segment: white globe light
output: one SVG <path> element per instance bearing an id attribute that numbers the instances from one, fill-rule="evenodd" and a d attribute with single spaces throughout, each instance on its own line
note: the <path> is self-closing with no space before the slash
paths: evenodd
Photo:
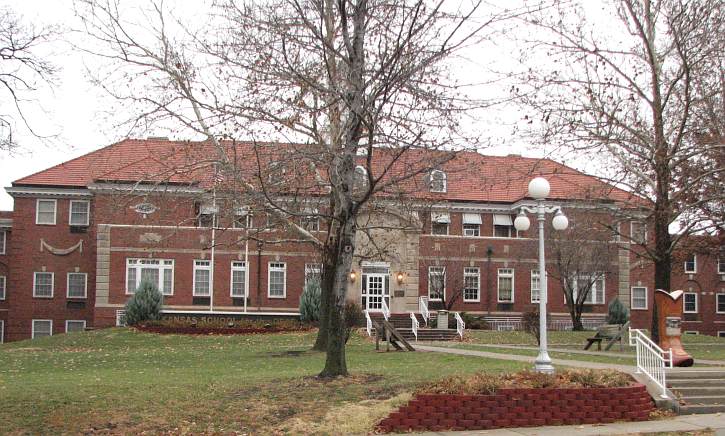
<path id="1" fill-rule="evenodd" d="M 514 221 L 514 227 L 519 231 L 527 231 L 530 227 L 530 221 L 528 217 L 522 213 L 517 216 Z"/>
<path id="2" fill-rule="evenodd" d="M 541 177 L 536 177 L 529 182 L 528 189 L 528 194 L 533 198 L 539 200 L 546 198 L 550 192 L 550 184 L 545 178 Z"/>
<path id="3" fill-rule="evenodd" d="M 568 227 L 568 218 L 560 211 L 558 211 L 554 217 L 552 221 L 552 224 L 554 229 L 559 231 L 564 230 Z"/>

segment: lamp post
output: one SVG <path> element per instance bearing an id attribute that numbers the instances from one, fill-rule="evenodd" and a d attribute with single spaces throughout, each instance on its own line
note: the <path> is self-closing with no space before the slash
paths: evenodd
<path id="1" fill-rule="evenodd" d="M 542 177 L 536 177 L 529 182 L 528 189 L 528 195 L 536 200 L 536 206 L 532 208 L 525 206 L 520 207 L 519 213 L 514 222 L 514 227 L 521 232 L 530 229 L 530 221 L 526 213 L 536 214 L 538 223 L 539 279 L 540 286 L 539 305 L 540 339 L 539 354 L 535 361 L 535 371 L 543 373 L 553 373 L 554 369 L 547 348 L 547 321 L 546 317 L 547 291 L 547 279 L 545 265 L 544 226 L 546 213 L 554 213 L 552 224 L 555 230 L 565 230 L 568 226 L 568 220 L 559 206 L 547 206 L 543 203 L 550 191 L 550 183 Z"/>

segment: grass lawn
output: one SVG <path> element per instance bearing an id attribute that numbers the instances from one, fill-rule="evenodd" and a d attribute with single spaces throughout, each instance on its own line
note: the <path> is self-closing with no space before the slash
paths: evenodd
<path id="1" fill-rule="evenodd" d="M 416 385 L 448 375 L 478 371 L 511 371 L 529 368 L 529 364 L 436 353 L 376 353 L 372 342 L 355 336 L 347 347 L 348 367 L 354 377 L 324 383 L 312 378 L 323 366 L 324 354 L 308 351 L 315 337 L 313 333 L 202 337 L 146 334 L 127 329 L 106 329 L 0 345 L 0 432 L 4 434 L 93 433 L 161 433 L 338 433 L 370 430 L 373 423 L 402 401 Z"/>

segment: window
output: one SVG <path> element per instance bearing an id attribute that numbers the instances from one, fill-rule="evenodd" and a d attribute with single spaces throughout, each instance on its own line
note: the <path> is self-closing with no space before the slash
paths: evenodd
<path id="1" fill-rule="evenodd" d="M 239 207 L 235 209 L 233 220 L 233 228 L 250 228 L 251 219 L 251 215 L 248 208 L 244 207 Z"/>
<path id="2" fill-rule="evenodd" d="M 69 224 L 72 226 L 89 226 L 89 201 L 85 200 L 71 200 L 69 210 Z"/>
<path id="3" fill-rule="evenodd" d="M 718 293 L 720 294 L 716 294 L 716 312 L 719 313 L 725 313 L 725 293 Z"/>
<path id="4" fill-rule="evenodd" d="M 576 302 L 580 292 L 586 292 L 587 288 L 590 284 L 589 291 L 583 303 L 588 305 L 601 304 L 605 304 L 605 278 L 603 274 L 582 274 L 573 279 L 573 298 Z"/>
<path id="5" fill-rule="evenodd" d="M 429 300 L 433 300 L 440 301 L 445 298 L 445 267 L 441 266 L 429 266 L 428 283 L 428 294 Z"/>
<path id="6" fill-rule="evenodd" d="M 85 330 L 86 326 L 86 321 L 84 320 L 66 320 L 65 325 L 65 331 L 66 333 L 77 332 L 81 332 Z"/>
<path id="7" fill-rule="evenodd" d="M 537 270 L 531 270 L 531 303 L 540 303 L 540 292 L 541 288 L 540 277 L 540 272 Z"/>
<path id="8" fill-rule="evenodd" d="M 479 268 L 475 267 L 465 267 L 464 270 L 464 293 L 463 297 L 464 301 L 475 302 L 480 301 L 479 290 L 480 276 L 479 272 Z"/>
<path id="9" fill-rule="evenodd" d="M 6 277 L 4 276 L 0 276 L 0 300 L 5 300 L 6 298 Z"/>
<path id="10" fill-rule="evenodd" d="M 0 320 L 0 343 L 1 345 L 4 341 L 4 320 Z"/>
<path id="11" fill-rule="evenodd" d="M 631 288 L 631 309 L 636 310 L 647 310 L 647 287 L 635 286 Z"/>
<path id="12" fill-rule="evenodd" d="M 231 270 L 230 295 L 233 297 L 244 297 L 246 293 L 246 263 L 242 261 L 233 261 L 231 264 Z"/>
<path id="13" fill-rule="evenodd" d="M 193 296 L 198 296 L 205 297 L 210 295 L 211 283 L 211 265 L 209 260 L 195 260 L 193 268 Z"/>
<path id="14" fill-rule="evenodd" d="M 126 322 L 126 317 L 125 310 L 116 310 L 116 326 L 119 327 L 124 327 L 127 325 Z"/>
<path id="15" fill-rule="evenodd" d="M 0 231 L 0 255 L 2 255 L 6 254 L 6 248 L 7 232 L 5 231 Z"/>
<path id="16" fill-rule="evenodd" d="M 32 322 L 32 328 L 31 335 L 33 339 L 39 337 L 52 336 L 53 331 L 52 326 L 53 323 L 52 320 L 38 320 L 34 319 Z"/>
<path id="17" fill-rule="evenodd" d="M 725 247 L 721 247 L 720 250 L 718 258 L 718 273 L 721 274 L 725 274 Z"/>
<path id="18" fill-rule="evenodd" d="M 43 225 L 56 225 L 56 212 L 57 202 L 56 200 L 42 199 L 38 199 L 36 203 L 36 224 Z"/>
<path id="19" fill-rule="evenodd" d="M 631 241 L 634 243 L 642 244 L 646 243 L 647 239 L 647 231 L 646 224 L 642 222 L 636 221 L 632 221 L 630 226 L 631 234 Z"/>
<path id="20" fill-rule="evenodd" d="M 631 288 L 631 309 L 636 310 L 646 310 L 648 305 L 647 304 L 647 288 L 645 287 L 636 286 Z"/>
<path id="21" fill-rule="evenodd" d="M 693 274 L 697 272 L 697 259 L 695 254 L 692 254 L 685 260 L 684 265 L 684 269 L 685 273 L 689 273 Z"/>
<path id="22" fill-rule="evenodd" d="M 162 259 L 140 259 L 128 258 L 127 263 L 126 294 L 133 294 L 137 288 L 144 279 L 156 284 L 158 289 L 165 295 L 173 295 L 173 281 L 174 261 Z"/>
<path id="23" fill-rule="evenodd" d="M 470 237 L 476 237 L 480 236 L 480 226 L 482 223 L 480 214 L 475 214 L 463 213 L 463 235 Z"/>
<path id="24" fill-rule="evenodd" d="M 301 218 L 301 223 L 302 227 L 311 232 L 315 232 L 319 231 L 320 226 L 319 225 L 319 218 L 316 216 L 305 216 Z"/>
<path id="25" fill-rule="evenodd" d="M 725 338 L 725 331 L 718 331 L 717 333 L 717 337 L 721 338 Z M 1 339 L 0 341 L 1 343 Z"/>
<path id="26" fill-rule="evenodd" d="M 688 330 L 683 332 L 686 335 L 699 335 L 699 331 L 696 331 Z"/>
<path id="27" fill-rule="evenodd" d="M 67 298 L 87 298 L 87 273 L 67 273 Z"/>
<path id="28" fill-rule="evenodd" d="M 268 269 L 268 294 L 269 298 L 286 298 L 286 263 L 278 262 L 270 262 Z"/>
<path id="29" fill-rule="evenodd" d="M 498 214 L 493 214 L 494 233 L 494 237 L 511 238 L 516 236 L 516 231 L 513 225 L 513 221 L 510 215 Z"/>
<path id="30" fill-rule="evenodd" d="M 503 303 L 514 303 L 514 270 L 509 268 L 498 269 L 498 302 Z"/>
<path id="31" fill-rule="evenodd" d="M 683 313 L 698 313 L 698 299 L 696 293 L 683 293 Z"/>
<path id="32" fill-rule="evenodd" d="M 33 297 L 44 298 L 52 298 L 54 291 L 54 273 L 46 272 L 34 272 L 34 278 Z"/>
<path id="33" fill-rule="evenodd" d="M 429 177 L 430 183 L 429 181 L 430 192 L 444 193 L 447 192 L 447 176 L 445 172 L 438 170 L 432 170 Z"/>
<path id="34" fill-rule="evenodd" d="M 431 234 L 436 235 L 448 235 L 448 231 L 450 222 L 450 217 L 449 213 L 445 212 L 431 212 Z"/>
<path id="35" fill-rule="evenodd" d="M 358 165 L 354 168 L 353 179 L 353 193 L 358 197 L 367 194 L 369 183 L 368 171 L 364 166 Z"/>
<path id="36" fill-rule="evenodd" d="M 218 207 L 213 205 L 203 204 L 199 208 L 199 212 L 197 216 L 197 227 L 206 228 L 214 227 L 216 224 L 216 215 L 218 212 Z"/>
<path id="37" fill-rule="evenodd" d="M 319 285 L 321 282 L 322 265 L 318 264 L 305 264 L 305 268 L 304 285 L 306 286 L 308 282 L 312 280 L 316 281 Z"/>

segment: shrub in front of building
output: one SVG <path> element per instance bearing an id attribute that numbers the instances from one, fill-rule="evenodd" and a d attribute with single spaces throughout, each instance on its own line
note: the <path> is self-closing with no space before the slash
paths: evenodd
<path id="1" fill-rule="evenodd" d="M 321 293 L 321 288 L 319 282 L 316 280 L 309 280 L 305 286 L 302 294 L 300 298 L 300 303 L 299 307 L 300 315 L 300 319 L 304 322 L 313 323 L 319 321 L 320 317 Z"/>
<path id="2" fill-rule="evenodd" d="M 622 325 L 626 323 L 629 319 L 629 311 L 626 306 L 625 307 L 617 297 L 609 304 L 608 308 L 607 323 L 610 324 L 615 324 Z"/>
<path id="3" fill-rule="evenodd" d="M 126 323 L 130 326 L 137 325 L 149 321 L 159 320 L 161 317 L 161 309 L 163 302 L 163 296 L 155 284 L 147 280 L 143 280 L 131 298 L 127 302 L 125 308 L 125 313 Z"/>

